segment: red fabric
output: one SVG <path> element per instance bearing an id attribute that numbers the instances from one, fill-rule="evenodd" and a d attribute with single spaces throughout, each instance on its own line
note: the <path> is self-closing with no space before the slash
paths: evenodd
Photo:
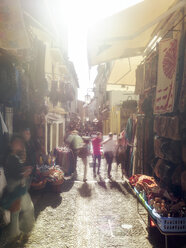
<path id="1" fill-rule="evenodd" d="M 100 152 L 101 144 L 101 139 L 97 138 L 94 138 L 92 141 L 93 150 L 93 154 L 96 155 L 101 155 L 101 150 Z"/>
<path id="2" fill-rule="evenodd" d="M 141 176 L 143 175 L 141 174 L 134 174 L 136 175 L 132 175 L 129 179 L 129 183 L 133 186 L 136 186 L 136 184 Z"/>
<path id="3" fill-rule="evenodd" d="M 142 191 L 140 190 L 145 190 L 145 191 L 147 195 L 147 196 L 152 193 L 156 194 L 160 194 L 161 193 L 161 189 L 160 188 L 155 181 L 156 180 L 152 177 L 146 175 L 136 174 L 129 178 L 129 181 L 131 185 L 136 187 L 138 189 L 136 190 Z"/>
<path id="4" fill-rule="evenodd" d="M 120 134 L 120 138 L 122 138 L 121 143 L 124 147 L 127 147 L 128 143 L 127 139 L 125 137 L 125 133 L 126 135 L 125 130 L 123 130 Z"/>

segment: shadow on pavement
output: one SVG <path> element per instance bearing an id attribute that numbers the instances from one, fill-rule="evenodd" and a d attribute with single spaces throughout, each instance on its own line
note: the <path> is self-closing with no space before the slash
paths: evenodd
<path id="1" fill-rule="evenodd" d="M 99 177 L 99 180 L 97 181 L 99 186 L 104 187 L 102 188 L 107 189 L 105 180 L 101 177 L 101 174 Z"/>
<path id="2" fill-rule="evenodd" d="M 116 189 L 123 194 L 126 195 L 127 193 L 125 190 L 125 188 L 123 188 L 121 183 L 119 183 L 116 181 L 112 179 L 111 178 L 109 183 L 110 185 L 110 189 L 114 189 L 115 188 Z"/>
<path id="3" fill-rule="evenodd" d="M 46 192 L 42 192 L 44 193 L 39 195 L 39 199 L 37 201 L 34 205 L 35 211 L 35 217 L 36 219 L 39 215 L 41 211 L 42 212 L 46 207 L 51 206 L 52 208 L 56 208 L 61 204 L 62 200 L 62 196 L 58 193 L 57 193 L 50 191 L 51 192 L 44 191 Z M 32 195 L 32 198 L 34 198 L 34 195 Z M 33 201 L 34 203 L 34 200 Z"/>
<path id="4" fill-rule="evenodd" d="M 127 192 L 134 195 L 135 196 L 134 192 L 133 191 L 127 182 L 128 181 L 124 181 L 122 184 L 122 185 L 126 190 Z"/>
<path id="5" fill-rule="evenodd" d="M 56 208 L 61 204 L 62 200 L 62 195 L 61 197 L 60 193 L 70 191 L 74 184 L 74 181 L 72 180 L 65 180 L 60 189 L 56 192 L 52 189 L 50 185 L 46 185 L 45 189 L 36 191 L 37 190 L 31 190 L 30 193 L 34 206 L 35 210 L 35 217 L 37 218 L 41 211 L 42 212 L 46 207 L 51 206 L 52 208 Z"/>
<path id="6" fill-rule="evenodd" d="M 66 192 L 70 191 L 74 184 L 74 180 L 65 180 L 63 184 L 62 183 L 61 192 Z"/>
<path id="7" fill-rule="evenodd" d="M 85 197 L 91 197 L 92 193 L 91 195 L 91 189 L 89 184 L 87 183 L 83 183 L 81 187 L 79 188 L 78 189 L 78 190 L 80 194 L 80 196 Z"/>

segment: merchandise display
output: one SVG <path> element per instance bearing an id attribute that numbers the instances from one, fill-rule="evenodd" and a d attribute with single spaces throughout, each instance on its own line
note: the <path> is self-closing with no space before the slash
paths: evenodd
<path id="1" fill-rule="evenodd" d="M 167 191 L 167 190 L 162 188 L 156 183 L 155 178 L 145 175 L 137 174 L 129 178 L 129 182 L 137 196 L 140 201 L 147 210 L 152 218 L 156 221 L 162 231 L 169 232 L 186 232 L 186 204 L 185 200 L 180 198 L 176 198 L 172 193 Z M 174 228 L 172 224 L 172 223 L 174 223 Z"/>
<path id="2" fill-rule="evenodd" d="M 41 166 L 37 166 L 36 174 L 35 174 L 31 184 L 31 188 L 37 190 L 39 190 L 45 188 L 45 187 L 48 182 L 51 186 L 55 186 L 60 185 L 64 182 L 64 174 L 60 167 L 56 165 L 57 166 L 42 165 Z"/>

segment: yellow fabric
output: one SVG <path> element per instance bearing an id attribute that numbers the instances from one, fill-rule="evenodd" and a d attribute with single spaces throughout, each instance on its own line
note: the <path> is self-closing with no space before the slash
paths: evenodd
<path id="1" fill-rule="evenodd" d="M 138 57 L 134 57 L 127 59 L 126 58 L 114 61 L 112 67 L 110 75 L 107 82 L 108 84 L 125 85 L 135 85 L 136 81 L 135 74 L 135 70 L 142 60 L 142 56 L 136 56 Z"/>
<path id="2" fill-rule="evenodd" d="M 177 1 L 175 0 L 145 0 L 139 3 L 134 6 L 129 8 L 98 23 L 89 29 L 88 36 L 88 58 L 90 66 L 98 64 L 116 59 L 142 55 L 145 49 L 149 42 L 153 37 L 151 37 L 152 32 L 160 21 L 167 17 L 165 13 L 169 13 L 173 12 L 184 5 L 186 1 L 182 0 L 180 5 L 176 5 Z"/>

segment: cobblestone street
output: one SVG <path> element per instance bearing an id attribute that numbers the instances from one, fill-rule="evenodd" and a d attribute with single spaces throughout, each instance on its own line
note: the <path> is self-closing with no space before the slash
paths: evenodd
<path id="1" fill-rule="evenodd" d="M 149 239 L 145 224 L 137 212 L 137 206 L 136 199 L 133 195 L 127 183 L 121 179 L 120 169 L 114 163 L 112 172 L 113 180 L 109 181 L 106 176 L 106 170 L 104 160 L 102 160 L 101 177 L 93 178 L 92 168 L 89 166 L 87 183 L 82 183 L 83 175 L 83 166 L 80 159 L 78 162 L 78 175 L 75 181 L 69 180 L 64 183 L 61 194 L 54 193 L 46 189 L 45 191 L 31 193 L 35 207 L 36 215 L 36 224 L 28 240 L 23 244 L 18 247 L 33 248 L 93 248 L 118 248 L 122 247 L 131 248 L 142 247 L 146 248 L 155 247 L 164 247 L 164 237 L 157 232 L 154 233 L 153 238 Z M 145 211 L 141 205 L 140 210 L 145 221 L 147 221 L 147 216 Z M 174 245 L 169 247 L 185 247 L 176 245 L 173 241 Z M 172 243 L 171 236 L 169 242 Z"/>

